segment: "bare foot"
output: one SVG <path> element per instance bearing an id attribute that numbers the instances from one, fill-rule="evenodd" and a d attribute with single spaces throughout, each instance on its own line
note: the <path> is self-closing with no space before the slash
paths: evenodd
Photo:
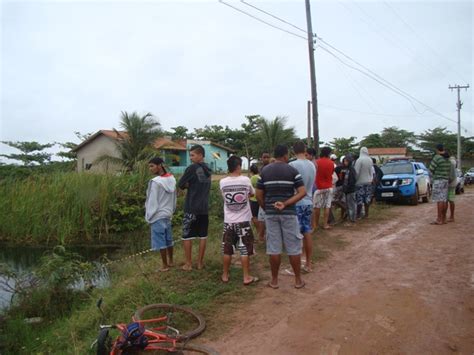
<path id="1" fill-rule="evenodd" d="M 222 275 L 221 277 L 221 281 L 224 283 L 228 283 L 229 281 L 229 275 Z"/>
<path id="2" fill-rule="evenodd" d="M 201 263 L 197 265 L 197 269 L 200 270 L 204 269 L 204 264 Z"/>
<path id="3" fill-rule="evenodd" d="M 187 271 L 191 271 L 192 269 L 192 265 L 186 264 L 182 266 L 182 270 Z"/>
<path id="4" fill-rule="evenodd" d="M 168 262 L 168 267 L 171 267 L 169 268 L 174 267 L 174 263 L 171 261 L 172 262 Z"/>
<path id="5" fill-rule="evenodd" d="M 158 270 L 161 272 L 165 272 L 169 271 L 169 267 L 163 267 Z"/>
<path id="6" fill-rule="evenodd" d="M 322 227 L 324 230 L 328 230 L 333 228 L 329 225 L 326 225 Z"/>
<path id="7" fill-rule="evenodd" d="M 447 222 L 454 222 L 454 218 L 449 218 L 448 217 Z"/>

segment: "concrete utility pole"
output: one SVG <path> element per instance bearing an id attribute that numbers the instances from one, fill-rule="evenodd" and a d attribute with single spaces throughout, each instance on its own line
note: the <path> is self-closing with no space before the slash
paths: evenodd
<path id="1" fill-rule="evenodd" d="M 310 146 L 311 142 L 311 101 L 307 101 L 307 146 Z"/>
<path id="2" fill-rule="evenodd" d="M 457 89 L 457 107 L 458 119 L 457 124 L 458 128 L 457 139 L 457 164 L 459 169 L 461 169 L 462 165 L 461 164 L 461 121 L 460 112 L 463 104 L 460 99 L 460 89 L 466 89 L 466 92 L 469 87 L 469 84 L 463 86 L 458 85 L 452 86 L 450 84 L 449 89 L 454 90 L 452 89 Z"/>
<path id="3" fill-rule="evenodd" d="M 311 15 L 310 4 L 310 0 L 305 0 L 306 9 L 307 29 L 308 44 L 309 56 L 310 69 L 311 91 L 312 115 L 313 121 L 313 125 L 314 147 L 316 151 L 317 156 L 319 156 L 319 136 L 318 113 L 317 95 L 316 82 L 316 77 L 314 55 L 314 37 L 312 27 Z"/>

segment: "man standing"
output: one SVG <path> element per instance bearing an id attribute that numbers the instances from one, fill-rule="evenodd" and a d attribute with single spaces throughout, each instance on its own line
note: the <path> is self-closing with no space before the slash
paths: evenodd
<path id="1" fill-rule="evenodd" d="M 289 165 L 295 168 L 301 176 L 305 186 L 306 194 L 303 199 L 302 199 L 296 203 L 296 211 L 298 219 L 300 233 L 304 235 L 303 242 L 303 247 L 306 260 L 303 270 L 307 272 L 312 272 L 312 255 L 313 251 L 312 240 L 312 190 L 315 178 L 316 170 L 313 163 L 306 159 L 305 153 L 306 149 L 304 142 L 299 141 L 294 144 L 293 149 L 296 156 L 297 160 L 290 162 Z"/>
<path id="2" fill-rule="evenodd" d="M 433 175 L 433 182 L 432 201 L 437 203 L 437 219 L 430 224 L 440 225 L 446 223 L 446 217 L 448 202 L 449 175 L 450 177 L 451 164 L 448 159 L 443 156 L 445 154 L 444 147 L 441 143 L 436 146 L 436 153 L 431 162 L 429 168 Z"/>
<path id="3" fill-rule="evenodd" d="M 249 272 L 249 256 L 254 255 L 254 249 L 253 245 L 254 241 L 252 229 L 250 223 L 252 216 L 249 199 L 255 193 L 249 178 L 241 175 L 241 170 L 242 160 L 237 156 L 231 156 L 227 161 L 229 176 L 220 180 L 220 188 L 224 201 L 224 228 L 222 240 L 223 268 L 223 273 L 221 277 L 222 282 L 227 283 L 229 280 L 229 271 L 233 253 L 238 250 L 240 255 L 243 273 L 243 285 L 249 285 L 259 280 L 258 278 L 251 276 Z"/>
<path id="4" fill-rule="evenodd" d="M 323 229 L 330 229 L 328 222 L 330 208 L 332 203 L 334 163 L 329 158 L 331 151 L 330 147 L 324 147 L 321 149 L 320 158 L 316 162 L 316 185 L 317 189 L 314 194 L 314 209 L 313 228 L 317 229 L 319 222 L 321 208 L 323 210 Z"/>
<path id="5" fill-rule="evenodd" d="M 457 171 L 456 173 L 457 164 L 456 160 L 454 156 L 449 157 L 449 153 L 448 155 L 451 166 L 449 181 L 448 194 L 448 202 L 450 214 L 450 216 L 447 220 L 447 222 L 454 222 L 455 203 L 455 199 L 457 182 Z"/>
<path id="6" fill-rule="evenodd" d="M 190 159 L 193 164 L 188 166 L 178 183 L 179 188 L 188 190 L 186 196 L 184 210 L 182 239 L 185 255 L 185 263 L 182 269 L 186 271 L 192 270 L 192 240 L 198 238 L 200 241 L 197 268 L 201 270 L 204 266 L 203 262 L 206 246 L 206 241 L 208 233 L 208 201 L 211 184 L 211 172 L 204 160 L 205 153 L 204 148 L 200 145 L 193 145 L 190 150 Z"/>
<path id="7" fill-rule="evenodd" d="M 369 217 L 369 207 L 372 199 L 374 174 L 373 162 L 368 153 L 368 149 L 365 147 L 360 148 L 360 154 L 359 158 L 355 161 L 354 169 L 356 173 L 356 188 L 357 210 L 357 215 L 360 219 L 362 211 L 362 207 L 364 207 L 365 217 Z"/>
<path id="8" fill-rule="evenodd" d="M 149 171 L 156 176 L 149 181 L 146 196 L 145 209 L 146 211 L 145 218 L 151 227 L 151 249 L 155 251 L 159 249 L 162 259 L 162 267 L 159 271 L 168 271 L 173 264 L 173 245 L 171 219 L 176 207 L 176 180 L 172 174 L 167 173 L 161 158 L 155 157 L 149 161 Z"/>
<path id="9" fill-rule="evenodd" d="M 267 232 L 267 237 L 266 246 L 270 261 L 272 279 L 267 285 L 274 289 L 278 288 L 278 274 L 281 262 L 282 247 L 284 246 L 295 276 L 295 288 L 303 288 L 306 284 L 302 281 L 300 272 L 301 264 L 301 241 L 299 238 L 298 223 L 296 212 L 295 203 L 305 197 L 306 192 L 302 178 L 296 169 L 288 165 L 288 147 L 279 144 L 274 151 L 275 162 L 270 164 L 263 169 L 257 187 L 257 199 L 261 208 L 265 210 L 265 221 Z"/>

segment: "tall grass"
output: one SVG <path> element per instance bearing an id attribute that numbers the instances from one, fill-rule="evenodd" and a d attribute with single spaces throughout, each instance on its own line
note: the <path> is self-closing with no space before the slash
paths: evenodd
<path id="1" fill-rule="evenodd" d="M 5 179 L 0 182 L 0 239 L 15 243 L 39 243 L 64 244 L 80 241 L 89 241 L 93 239 L 99 239 L 105 234 L 120 230 L 121 224 L 113 227 L 121 215 L 128 214 L 126 208 L 134 208 L 135 214 L 142 213 L 147 176 L 143 174 L 117 176 L 107 175 L 81 174 L 71 172 L 39 175 L 23 179 Z M 134 225 L 128 227 L 138 227 L 136 220 Z"/>
<path id="2" fill-rule="evenodd" d="M 92 242 L 120 241 L 120 235 L 131 232 L 143 232 L 147 227 L 144 218 L 144 206 L 147 183 L 150 176 L 145 169 L 140 169 L 137 173 L 116 176 L 69 172 L 36 175 L 23 179 L 0 179 L 0 240 L 15 244 L 86 244 Z M 218 190 L 218 182 L 213 182 L 210 198 L 210 216 L 219 219 L 223 219 L 222 199 Z M 178 195 L 178 205 L 172 224 L 180 226 L 182 219 L 182 206 L 185 192 L 180 191 Z"/>

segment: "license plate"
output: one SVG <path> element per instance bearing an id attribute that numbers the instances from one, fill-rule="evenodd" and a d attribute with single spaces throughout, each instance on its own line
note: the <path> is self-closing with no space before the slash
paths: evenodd
<path id="1" fill-rule="evenodd" d="M 380 194 L 382 195 L 380 196 L 385 197 L 393 197 L 394 195 L 394 193 L 392 192 L 385 192 Z"/>

